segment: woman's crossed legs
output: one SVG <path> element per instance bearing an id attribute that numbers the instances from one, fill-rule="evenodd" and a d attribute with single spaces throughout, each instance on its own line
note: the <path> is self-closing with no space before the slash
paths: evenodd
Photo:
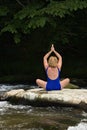
<path id="1" fill-rule="evenodd" d="M 39 79 L 36 79 L 36 82 L 38 86 L 43 88 L 46 89 L 46 86 L 47 82 L 43 80 Z M 65 88 L 68 84 L 69 84 L 70 80 L 69 78 L 67 78 L 63 79 L 61 82 L 60 80 L 61 89 Z"/>

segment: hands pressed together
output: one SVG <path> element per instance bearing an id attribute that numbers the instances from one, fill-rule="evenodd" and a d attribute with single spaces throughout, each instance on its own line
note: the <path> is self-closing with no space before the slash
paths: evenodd
<path id="1" fill-rule="evenodd" d="M 55 49 L 53 44 L 52 43 L 51 50 L 53 53 Z"/>

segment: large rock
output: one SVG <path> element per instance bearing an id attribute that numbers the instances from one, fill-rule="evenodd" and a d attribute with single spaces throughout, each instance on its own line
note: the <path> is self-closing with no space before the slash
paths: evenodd
<path id="1" fill-rule="evenodd" d="M 86 110 L 87 108 L 87 89 L 65 89 L 57 91 L 45 91 L 45 90 L 41 88 L 37 88 L 35 89 L 25 90 L 21 89 L 13 90 L 10 91 L 5 93 L 1 99 L 7 100 L 13 103 L 17 103 L 17 104 L 21 103 L 26 104 L 31 104 L 36 106 L 40 105 L 38 106 L 52 105 L 56 105 L 56 106 L 60 105 L 67 106 L 65 105 L 72 106 L 76 106 L 81 107 Z"/>

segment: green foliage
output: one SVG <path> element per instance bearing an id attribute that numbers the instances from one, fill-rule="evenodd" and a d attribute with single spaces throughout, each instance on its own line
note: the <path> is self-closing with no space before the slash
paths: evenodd
<path id="1" fill-rule="evenodd" d="M 14 25 L 10 24 L 9 24 L 1 30 L 2 33 L 7 31 L 13 33 L 11 34 L 16 33 L 17 33 L 17 31 Z"/>
<path id="2" fill-rule="evenodd" d="M 14 40 L 16 44 L 20 42 L 21 38 L 20 40 L 21 37 L 20 34 L 15 34 L 14 36 Z"/>
<path id="3" fill-rule="evenodd" d="M 5 16 L 9 13 L 9 9 L 8 8 L 4 6 L 0 6 L 0 16 Z"/>
<path id="4" fill-rule="evenodd" d="M 26 5 L 26 7 L 24 3 L 22 3 L 24 1 L 21 1 L 21 4 L 19 5 L 23 5 L 22 8 L 20 8 L 16 5 L 15 5 L 13 1 L 11 1 L 11 5 L 18 9 L 17 10 L 17 11 L 12 10 L 8 4 L 9 3 L 5 3 L 7 6 L 4 6 L 4 1 L 3 2 L 3 7 L 0 7 L 0 16 L 3 16 L 5 21 L 3 21 L 3 25 L 1 27 L 1 33 L 8 32 L 12 33 L 15 37 L 14 38 L 16 43 L 20 42 L 22 40 L 18 40 L 21 38 L 16 35 L 18 35 L 22 33 L 26 33 L 25 34 L 32 32 L 30 31 L 33 30 L 37 28 L 42 28 L 46 26 L 47 24 L 53 26 L 54 28 L 58 27 L 58 20 L 60 20 L 64 18 L 66 18 L 67 15 L 73 16 L 73 12 L 75 12 L 82 9 L 87 8 L 87 0 L 63 0 L 65 1 L 50 0 L 42 1 L 44 0 L 40 0 L 32 1 L 34 0 L 26 2 L 25 0 Z M 65 41 L 68 42 L 68 40 L 69 39 L 65 38 Z M 10 17 L 8 18 L 8 13 Z M 10 1 L 9 2 L 10 4 Z"/>
<path id="5" fill-rule="evenodd" d="M 31 19 L 28 25 L 28 28 L 33 28 L 34 29 L 38 27 L 44 27 L 45 24 L 47 19 L 46 17 L 37 17 L 39 18 L 35 17 L 32 19 Z"/>

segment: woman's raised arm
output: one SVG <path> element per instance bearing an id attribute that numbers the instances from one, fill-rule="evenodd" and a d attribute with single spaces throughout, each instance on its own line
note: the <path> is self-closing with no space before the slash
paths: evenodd
<path id="1" fill-rule="evenodd" d="M 43 60 L 44 68 L 47 69 L 48 65 L 48 64 L 47 60 L 50 55 L 52 52 L 52 51 L 51 49 L 48 53 L 47 52 L 43 58 Z"/>
<path id="2" fill-rule="evenodd" d="M 62 63 L 62 57 L 55 49 L 53 50 L 54 54 L 58 57 L 58 67 L 61 71 Z"/>

